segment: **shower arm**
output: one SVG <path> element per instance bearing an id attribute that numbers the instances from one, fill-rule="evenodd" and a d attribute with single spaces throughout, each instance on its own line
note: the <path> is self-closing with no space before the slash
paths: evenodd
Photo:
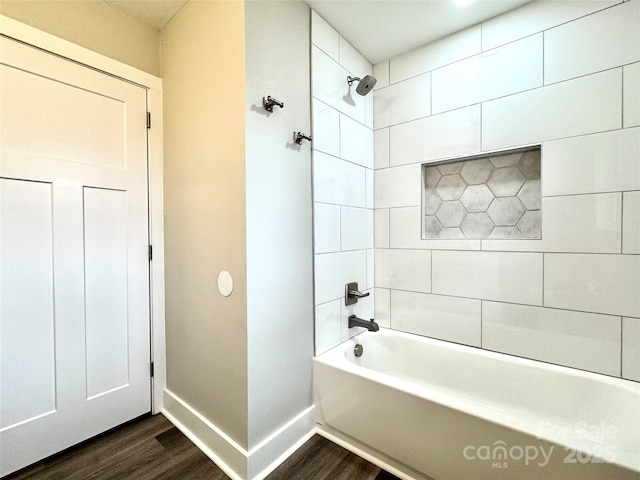
<path id="1" fill-rule="evenodd" d="M 352 86 L 353 82 L 355 81 L 359 81 L 362 79 L 359 77 L 354 77 L 348 76 L 347 78 L 349 86 Z"/>

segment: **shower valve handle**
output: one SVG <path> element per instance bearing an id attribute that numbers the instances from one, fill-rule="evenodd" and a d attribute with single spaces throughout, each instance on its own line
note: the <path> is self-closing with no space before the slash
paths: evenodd
<path id="1" fill-rule="evenodd" d="M 358 299 L 370 296 L 370 292 L 363 293 L 358 290 L 358 282 L 350 282 L 345 285 L 345 306 L 353 305 L 353 304 L 357 303 Z"/>

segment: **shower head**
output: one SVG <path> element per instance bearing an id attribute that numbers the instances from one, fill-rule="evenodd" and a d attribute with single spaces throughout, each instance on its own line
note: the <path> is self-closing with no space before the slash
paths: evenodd
<path id="1" fill-rule="evenodd" d="M 350 87 L 354 81 L 358 81 L 358 84 L 356 88 L 356 91 L 359 95 L 364 96 L 368 94 L 373 88 L 377 82 L 377 79 L 371 75 L 367 75 L 363 78 L 347 76 L 347 80 Z"/>

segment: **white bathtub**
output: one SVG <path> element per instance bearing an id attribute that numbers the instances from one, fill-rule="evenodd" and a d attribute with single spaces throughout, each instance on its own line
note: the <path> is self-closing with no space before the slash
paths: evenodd
<path id="1" fill-rule="evenodd" d="M 547 480 L 640 479 L 640 384 L 633 382 L 397 332 L 381 328 L 377 333 L 366 332 L 314 359 L 314 386 L 319 431 L 358 452 L 389 466 L 404 478 L 447 480 L 543 479 Z M 353 353 L 356 342 L 363 346 L 363 355 L 357 359 Z"/>

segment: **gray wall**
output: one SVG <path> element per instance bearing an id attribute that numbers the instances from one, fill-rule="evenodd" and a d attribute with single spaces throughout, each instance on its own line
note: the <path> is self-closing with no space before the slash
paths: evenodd
<path id="1" fill-rule="evenodd" d="M 164 163 L 167 375 L 167 388 L 242 446 L 247 446 L 247 359 L 245 211 L 244 10 L 241 2 L 197 2 L 188 3 L 162 31 L 162 55 L 164 98 Z M 224 297 L 217 292 L 217 276 L 224 269 L 233 275 L 235 288 L 232 296 Z"/>

